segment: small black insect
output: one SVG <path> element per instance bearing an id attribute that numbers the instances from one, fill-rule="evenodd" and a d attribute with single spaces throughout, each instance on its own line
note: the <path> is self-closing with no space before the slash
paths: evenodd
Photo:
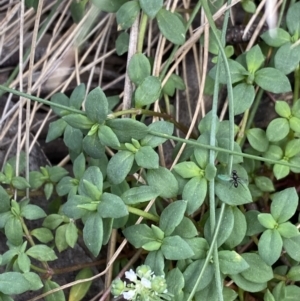
<path id="1" fill-rule="evenodd" d="M 232 170 L 232 174 L 231 177 L 230 182 L 236 189 L 240 183 L 243 187 L 243 181 L 238 175 L 236 170 Z"/>
<path id="2" fill-rule="evenodd" d="M 227 175 L 223 175 L 223 174 L 218 175 L 218 178 L 224 181 L 231 183 L 230 187 L 235 186 L 233 187 L 238 188 L 239 184 L 245 188 L 244 184 L 248 181 L 244 179 L 239 177 L 236 170 L 232 170 L 231 176 Z"/>

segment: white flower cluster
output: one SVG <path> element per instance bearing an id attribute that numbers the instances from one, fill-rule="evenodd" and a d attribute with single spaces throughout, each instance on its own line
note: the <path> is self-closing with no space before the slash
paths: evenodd
<path id="1" fill-rule="evenodd" d="M 121 279 L 117 279 L 113 281 L 111 291 L 113 295 L 117 297 L 122 294 L 124 299 L 128 300 L 139 301 L 151 301 L 168 300 L 172 300 L 173 295 L 167 292 L 167 285 L 164 276 L 155 276 L 150 267 L 146 265 L 142 265 L 137 268 L 135 273 L 131 268 L 130 271 L 125 272 L 125 276 L 131 283 L 127 284 L 125 280 L 124 283 Z"/>

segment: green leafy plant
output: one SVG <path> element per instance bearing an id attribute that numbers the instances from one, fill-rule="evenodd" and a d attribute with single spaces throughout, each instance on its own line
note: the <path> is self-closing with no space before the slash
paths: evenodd
<path id="1" fill-rule="evenodd" d="M 126 31 L 132 27 L 138 15 L 142 14 L 140 38 L 144 38 L 144 27 L 149 18 L 157 23 L 159 33 L 175 46 L 160 74 L 155 76 L 151 57 L 143 54 L 139 44 L 137 51 L 128 61 L 127 76 L 135 86 L 131 99 L 131 109 L 113 111 L 114 103 L 99 86 L 87 92 L 84 83 L 77 86 L 69 97 L 61 92 L 53 95 L 50 102 L 16 91 L 0 85 L 0 89 L 49 104 L 58 118 L 50 123 L 46 142 L 62 137 L 68 149 L 72 163 L 72 173 L 59 166 L 40 167 L 40 171 L 31 171 L 28 177 L 16 176 L 12 163 L 6 163 L 0 175 L 0 227 L 7 239 L 8 250 L 0 256 L 0 264 L 6 268 L 0 276 L 0 300 L 12 300 L 11 295 L 43 289 L 50 300 L 66 300 L 57 282 L 51 280 L 51 264 L 65 249 L 74 248 L 80 237 L 93 257 L 97 257 L 109 242 L 113 232 L 130 243 L 128 248 L 142 254 L 132 265 L 139 266 L 125 273 L 128 284 L 117 277 L 112 283 L 111 291 L 114 296 L 122 295 L 128 300 L 209 300 L 244 301 L 246 294 L 254 294 L 264 301 L 297 300 L 300 290 L 296 282 L 300 280 L 300 239 L 297 211 L 299 201 L 296 184 L 278 185 L 280 179 L 297 179 L 300 171 L 300 110 L 299 87 L 295 84 L 293 104 L 276 99 L 275 112 L 279 115 L 264 128 L 254 127 L 253 119 L 264 91 L 276 94 L 291 92 L 293 87 L 288 76 L 293 71 L 296 79 L 299 72 L 300 2 L 291 3 L 286 15 L 286 30 L 282 26 L 264 33 L 258 43 L 247 51 L 236 56 L 234 48 L 223 43 L 228 17 L 226 12 L 222 33 L 216 29 L 207 1 L 203 0 L 199 2 L 187 24 L 191 23 L 201 4 L 211 27 L 212 38 L 208 48 L 215 57 L 212 62 L 216 64 L 208 73 L 214 88 L 213 108 L 200 121 L 192 139 L 184 139 L 175 135 L 174 129 L 184 129 L 170 115 L 152 110 L 155 101 L 172 97 L 176 91 L 185 89 L 185 83 L 179 75 L 173 73 L 165 77 L 178 46 L 184 44 L 188 27 L 179 14 L 164 7 L 162 1 L 118 1 L 92 0 L 92 4 L 103 11 L 115 13 L 119 29 Z M 85 267 L 76 276 L 84 281 L 72 287 L 69 300 L 82 300 L 89 288 L 93 271 Z M 174 151 L 182 155 L 172 168 L 166 168 L 157 152 L 168 139 L 178 144 Z M 217 114 L 218 88 L 222 85 L 227 85 L 229 108 L 228 120 L 220 120 Z M 59 198 L 59 204 L 52 212 L 47 212 L 39 206 L 31 203 L 31 196 L 39 191 L 46 199 Z M 116 41 L 117 54 L 121 55 L 127 51 L 129 41 L 127 32 L 122 32 Z M 76 23 L 83 17 L 87 1 L 72 3 L 71 10 Z M 256 10 L 254 1 L 243 1 L 242 6 L 248 13 Z M 30 221 L 43 219 L 40 226 L 31 228 Z M 243 114 L 240 126 L 235 125 L 235 116 Z M 144 119 L 155 116 L 150 123 Z M 187 147 L 178 151 L 184 142 Z"/>

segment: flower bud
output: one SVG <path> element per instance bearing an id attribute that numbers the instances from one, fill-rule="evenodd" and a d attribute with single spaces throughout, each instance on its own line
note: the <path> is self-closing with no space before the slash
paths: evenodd
<path id="1" fill-rule="evenodd" d="M 115 296 L 119 296 L 123 291 L 125 287 L 125 283 L 120 279 L 117 279 L 113 281 L 111 287 L 111 293 Z"/>
<path id="2" fill-rule="evenodd" d="M 142 265 L 138 267 L 137 266 L 136 273 L 140 278 L 149 278 L 151 275 L 152 274 L 151 269 L 148 265 Z"/>
<path id="3" fill-rule="evenodd" d="M 159 294 L 167 292 L 167 284 L 165 278 L 160 276 L 158 276 L 153 279 L 152 278 L 151 284 L 151 288 L 156 292 Z"/>

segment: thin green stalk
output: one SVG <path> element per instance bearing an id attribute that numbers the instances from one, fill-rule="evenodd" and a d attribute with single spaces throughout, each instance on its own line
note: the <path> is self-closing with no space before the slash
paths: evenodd
<path id="1" fill-rule="evenodd" d="M 184 139 L 185 138 L 180 138 L 173 136 L 153 131 L 149 130 L 148 134 L 151 134 L 155 136 L 162 137 L 167 139 L 171 139 L 177 141 L 192 145 L 202 148 L 230 154 L 230 155 L 234 155 L 259 161 L 266 162 L 273 164 L 277 164 L 290 167 L 299 168 L 300 170 L 300 166 L 291 164 L 287 162 L 274 160 L 267 158 L 262 157 L 244 153 L 233 151 L 226 149 L 205 144 L 202 144 L 198 142 Z"/>
<path id="2" fill-rule="evenodd" d="M 244 290 L 239 287 L 238 290 L 239 299 L 240 301 L 244 301 Z"/>
<path id="3" fill-rule="evenodd" d="M 218 60 L 216 76 L 214 88 L 214 92 L 212 110 L 212 117 L 210 137 L 210 144 L 215 147 L 216 144 L 216 130 L 217 114 L 218 106 L 219 84 L 219 78 L 220 66 L 222 63 L 222 60 L 221 50 L 218 55 Z M 213 246 L 213 259 L 215 274 L 215 278 L 218 300 L 223 301 L 223 286 L 220 271 L 218 253 L 218 247 L 216 243 Z M 215 199 L 215 181 L 209 181 L 209 188 L 210 216 L 210 220 L 212 235 L 215 230 L 215 221 L 216 217 L 215 206 L 216 208 Z M 229 10 L 227 10 L 225 15 L 222 29 L 221 38 L 222 50 L 225 46 L 225 38 L 228 25 L 229 15 Z M 223 219 L 223 216 L 225 207 L 225 203 L 222 203 L 221 208 L 219 219 L 219 227 Z M 215 151 L 211 150 L 210 155 L 209 161 L 211 165 L 214 165 L 215 157 Z M 234 117 L 232 114 L 230 121 L 230 129 L 234 129 Z M 231 171 L 232 161 L 232 154 L 229 158 L 229 172 Z M 234 132 L 230 130 L 230 135 L 229 139 L 233 141 L 234 137 Z M 228 4 L 229 6 L 232 0 L 228 0 Z M 218 234 L 219 230 L 215 233 Z M 232 151 L 233 149 L 233 143 L 232 145 Z"/>
<path id="4" fill-rule="evenodd" d="M 220 41 L 218 36 L 216 27 L 213 20 L 211 13 L 208 6 L 207 0 L 201 0 L 202 5 L 211 28 L 219 46 L 218 62 L 215 82 L 214 91 L 212 114 L 211 130 L 210 137 L 210 145 L 214 147 L 216 143 L 215 139 L 216 131 L 216 120 L 218 103 L 219 83 L 219 72 L 220 64 L 224 62 L 228 76 L 228 81 L 227 83 L 229 99 L 229 118 L 230 122 L 229 131 L 230 131 L 229 138 L 229 149 L 233 151 L 234 143 L 234 116 L 233 105 L 232 86 L 231 81 L 230 72 L 227 60 L 224 50 L 225 40 L 225 35 L 227 28 L 229 15 L 229 11 L 227 11 L 224 20 L 223 28 L 221 37 L 222 41 Z M 219 265 L 218 252 L 218 248 L 216 244 L 213 244 L 213 258 L 215 273 L 215 277 L 218 299 L 218 300 L 223 301 L 223 293 L 222 295 L 223 286 L 221 280 Z M 209 186 L 210 217 L 211 232 L 215 230 L 215 196 L 214 181 L 210 181 Z M 211 149 L 210 154 L 210 164 L 214 165 L 215 155 L 215 151 Z M 229 155 L 228 172 L 230 175 L 232 167 L 233 156 Z M 222 204 L 222 212 L 224 212 L 225 204 Z M 219 222 L 221 223 L 223 215 L 220 215 Z M 194 290 L 196 289 L 197 285 L 195 285 Z"/>
<path id="5" fill-rule="evenodd" d="M 25 236 L 27 240 L 30 244 L 31 246 L 35 246 L 35 244 L 31 234 L 30 233 L 29 229 L 27 227 L 26 223 L 25 223 L 23 218 L 21 218 L 19 219 L 22 225 L 23 230 L 25 234 Z M 43 267 L 47 270 L 51 269 L 50 268 L 47 262 L 45 261 L 40 262 L 42 263 Z"/>
<path id="6" fill-rule="evenodd" d="M 297 1 L 295 0 L 291 0 L 290 2 L 290 6 L 291 6 Z"/>
<path id="7" fill-rule="evenodd" d="M 142 53 L 143 49 L 143 44 L 146 30 L 147 26 L 148 17 L 144 12 L 142 15 L 140 24 L 139 29 L 140 29 L 139 32 L 137 48 L 137 53 Z"/>
<path id="8" fill-rule="evenodd" d="M 223 219 L 219 218 L 214 233 L 213 238 L 210 245 L 203 267 L 201 271 L 193 289 L 187 301 L 191 301 L 196 291 L 197 287 L 201 280 L 203 276 L 205 270 L 208 264 L 211 259 L 212 253 L 213 255 L 214 247 L 212 246 L 216 245 L 216 242 L 221 224 Z M 224 206 L 222 204 L 221 208 L 220 217 L 221 215 L 223 216 L 225 208 L 225 203 Z"/>
<path id="9" fill-rule="evenodd" d="M 253 105 L 252 104 L 251 109 L 247 123 L 245 131 L 246 130 L 247 130 L 252 126 L 255 117 L 263 95 L 264 91 L 263 89 L 259 88 L 259 89 L 256 95 Z"/>
<path id="10" fill-rule="evenodd" d="M 245 158 L 249 158 L 255 160 L 266 162 L 273 164 L 278 164 L 291 167 L 300 168 L 300 166 L 293 165 L 287 162 L 279 161 L 274 160 L 243 153 L 236 152 L 221 148 L 199 143 L 195 141 L 189 140 L 153 131 L 149 131 L 149 134 L 156 136 L 174 140 L 206 149 L 211 149 L 216 151 L 244 157 Z M 2 90 L 13 93 L 17 95 L 49 105 L 64 109 L 74 113 L 85 115 L 86 113 L 82 111 L 64 106 L 59 104 L 53 103 L 37 97 L 23 93 L 13 89 L 0 85 L 0 90 Z M 110 119 L 115 118 L 116 115 L 110 114 L 107 116 L 114 115 L 107 118 Z M 136 109 L 131 109 L 135 112 L 139 111 L 141 112 L 144 110 Z"/>
<path id="11" fill-rule="evenodd" d="M 288 281 L 289 280 L 288 277 L 283 276 L 279 274 L 275 274 L 274 272 L 273 276 L 274 274 L 274 279 L 276 279 L 280 281 Z"/>
<path id="12" fill-rule="evenodd" d="M 86 115 L 87 114 L 83 111 L 75 109 L 76 108 L 67 107 L 63 105 L 51 102 L 38 97 L 27 94 L 11 88 L 9 88 L 3 85 L 0 85 L 0 90 L 2 90 L 6 92 L 12 93 L 15 95 L 21 96 L 28 99 L 42 103 L 47 105 L 52 106 L 70 111 L 70 112 L 79 114 L 84 115 Z M 4 94 L 3 92 L 2 94 Z"/>
<path id="13" fill-rule="evenodd" d="M 127 210 L 131 213 L 135 214 L 135 215 L 143 217 L 149 220 L 151 220 L 155 222 L 159 222 L 159 218 L 156 216 L 152 214 L 146 212 L 137 208 L 131 207 L 132 206 L 127 206 Z"/>
<path id="14" fill-rule="evenodd" d="M 262 96 L 264 92 L 264 90 L 260 88 L 259 88 L 258 92 L 256 95 L 253 105 L 251 106 L 251 110 L 248 117 L 247 123 L 245 127 L 244 132 L 246 132 L 252 125 L 257 112 L 259 106 L 261 101 Z M 241 147 L 242 147 L 245 142 L 246 138 L 245 134 L 241 139 L 237 140 Z"/>
<path id="15" fill-rule="evenodd" d="M 295 77 L 294 88 L 293 99 L 293 103 L 295 103 L 299 98 L 300 81 L 300 66 L 299 63 L 295 71 Z"/>
<path id="16" fill-rule="evenodd" d="M 286 0 L 284 0 L 281 6 L 281 7 L 278 19 L 277 26 L 279 27 L 281 23 L 283 16 L 283 15 L 285 11 L 286 4 Z"/>
<path id="17" fill-rule="evenodd" d="M 212 108 L 212 116 L 210 136 L 210 145 L 215 146 L 216 144 L 216 132 L 217 114 L 218 106 L 219 84 L 219 78 L 220 66 L 222 63 L 222 57 L 221 52 L 219 52 L 218 57 L 218 61 L 215 81 L 214 88 Z M 229 14 L 229 10 L 227 10 L 224 19 L 221 37 L 222 49 L 225 45 L 225 38 L 228 24 Z M 211 198 L 210 210 L 215 210 L 215 200 L 214 181 L 211 181 L 210 184 L 211 191 L 210 192 L 210 200 Z M 210 149 L 210 153 L 209 162 L 210 164 L 214 165 L 215 161 L 215 151 L 211 150 Z M 213 233 L 215 226 L 215 212 L 212 218 L 211 219 L 211 230 Z"/>
<path id="18" fill-rule="evenodd" d="M 149 116 L 155 116 L 160 117 L 171 122 L 179 129 L 183 131 L 183 132 L 188 130 L 187 129 L 179 123 L 174 120 L 173 117 L 167 114 L 163 113 L 155 112 L 148 110 L 136 108 L 131 108 L 131 109 L 115 112 L 107 115 L 107 119 L 113 119 L 119 116 L 128 115 L 130 114 L 139 115 L 143 114 Z M 6 87 L 7 86 L 0 85 L 0 90 L 14 94 L 35 101 L 54 107 L 60 108 L 67 111 L 74 113 L 85 115 L 86 115 L 86 112 L 72 108 L 56 103 L 54 103 L 32 95 L 24 93 L 14 89 Z"/>
<path id="19" fill-rule="evenodd" d="M 227 82 L 228 97 L 229 105 L 229 122 L 230 120 L 229 130 L 230 134 L 229 135 L 229 149 L 233 150 L 234 146 L 234 117 L 233 96 L 232 84 L 231 80 L 230 71 L 226 55 L 221 41 L 220 40 L 218 35 L 216 26 L 214 22 L 208 5 L 207 0 L 201 0 L 202 4 L 204 10 L 210 26 L 213 33 L 215 37 L 217 44 L 218 44 L 220 53 L 222 57 L 226 72 L 228 77 Z M 228 173 L 231 174 L 232 160 L 232 156 L 229 156 L 229 162 L 228 164 L 229 168 Z"/>
<path id="20" fill-rule="evenodd" d="M 38 273 L 44 274 L 48 272 L 49 270 L 42 268 L 39 267 L 35 265 L 31 264 L 30 267 L 30 271 L 34 271 Z"/>

